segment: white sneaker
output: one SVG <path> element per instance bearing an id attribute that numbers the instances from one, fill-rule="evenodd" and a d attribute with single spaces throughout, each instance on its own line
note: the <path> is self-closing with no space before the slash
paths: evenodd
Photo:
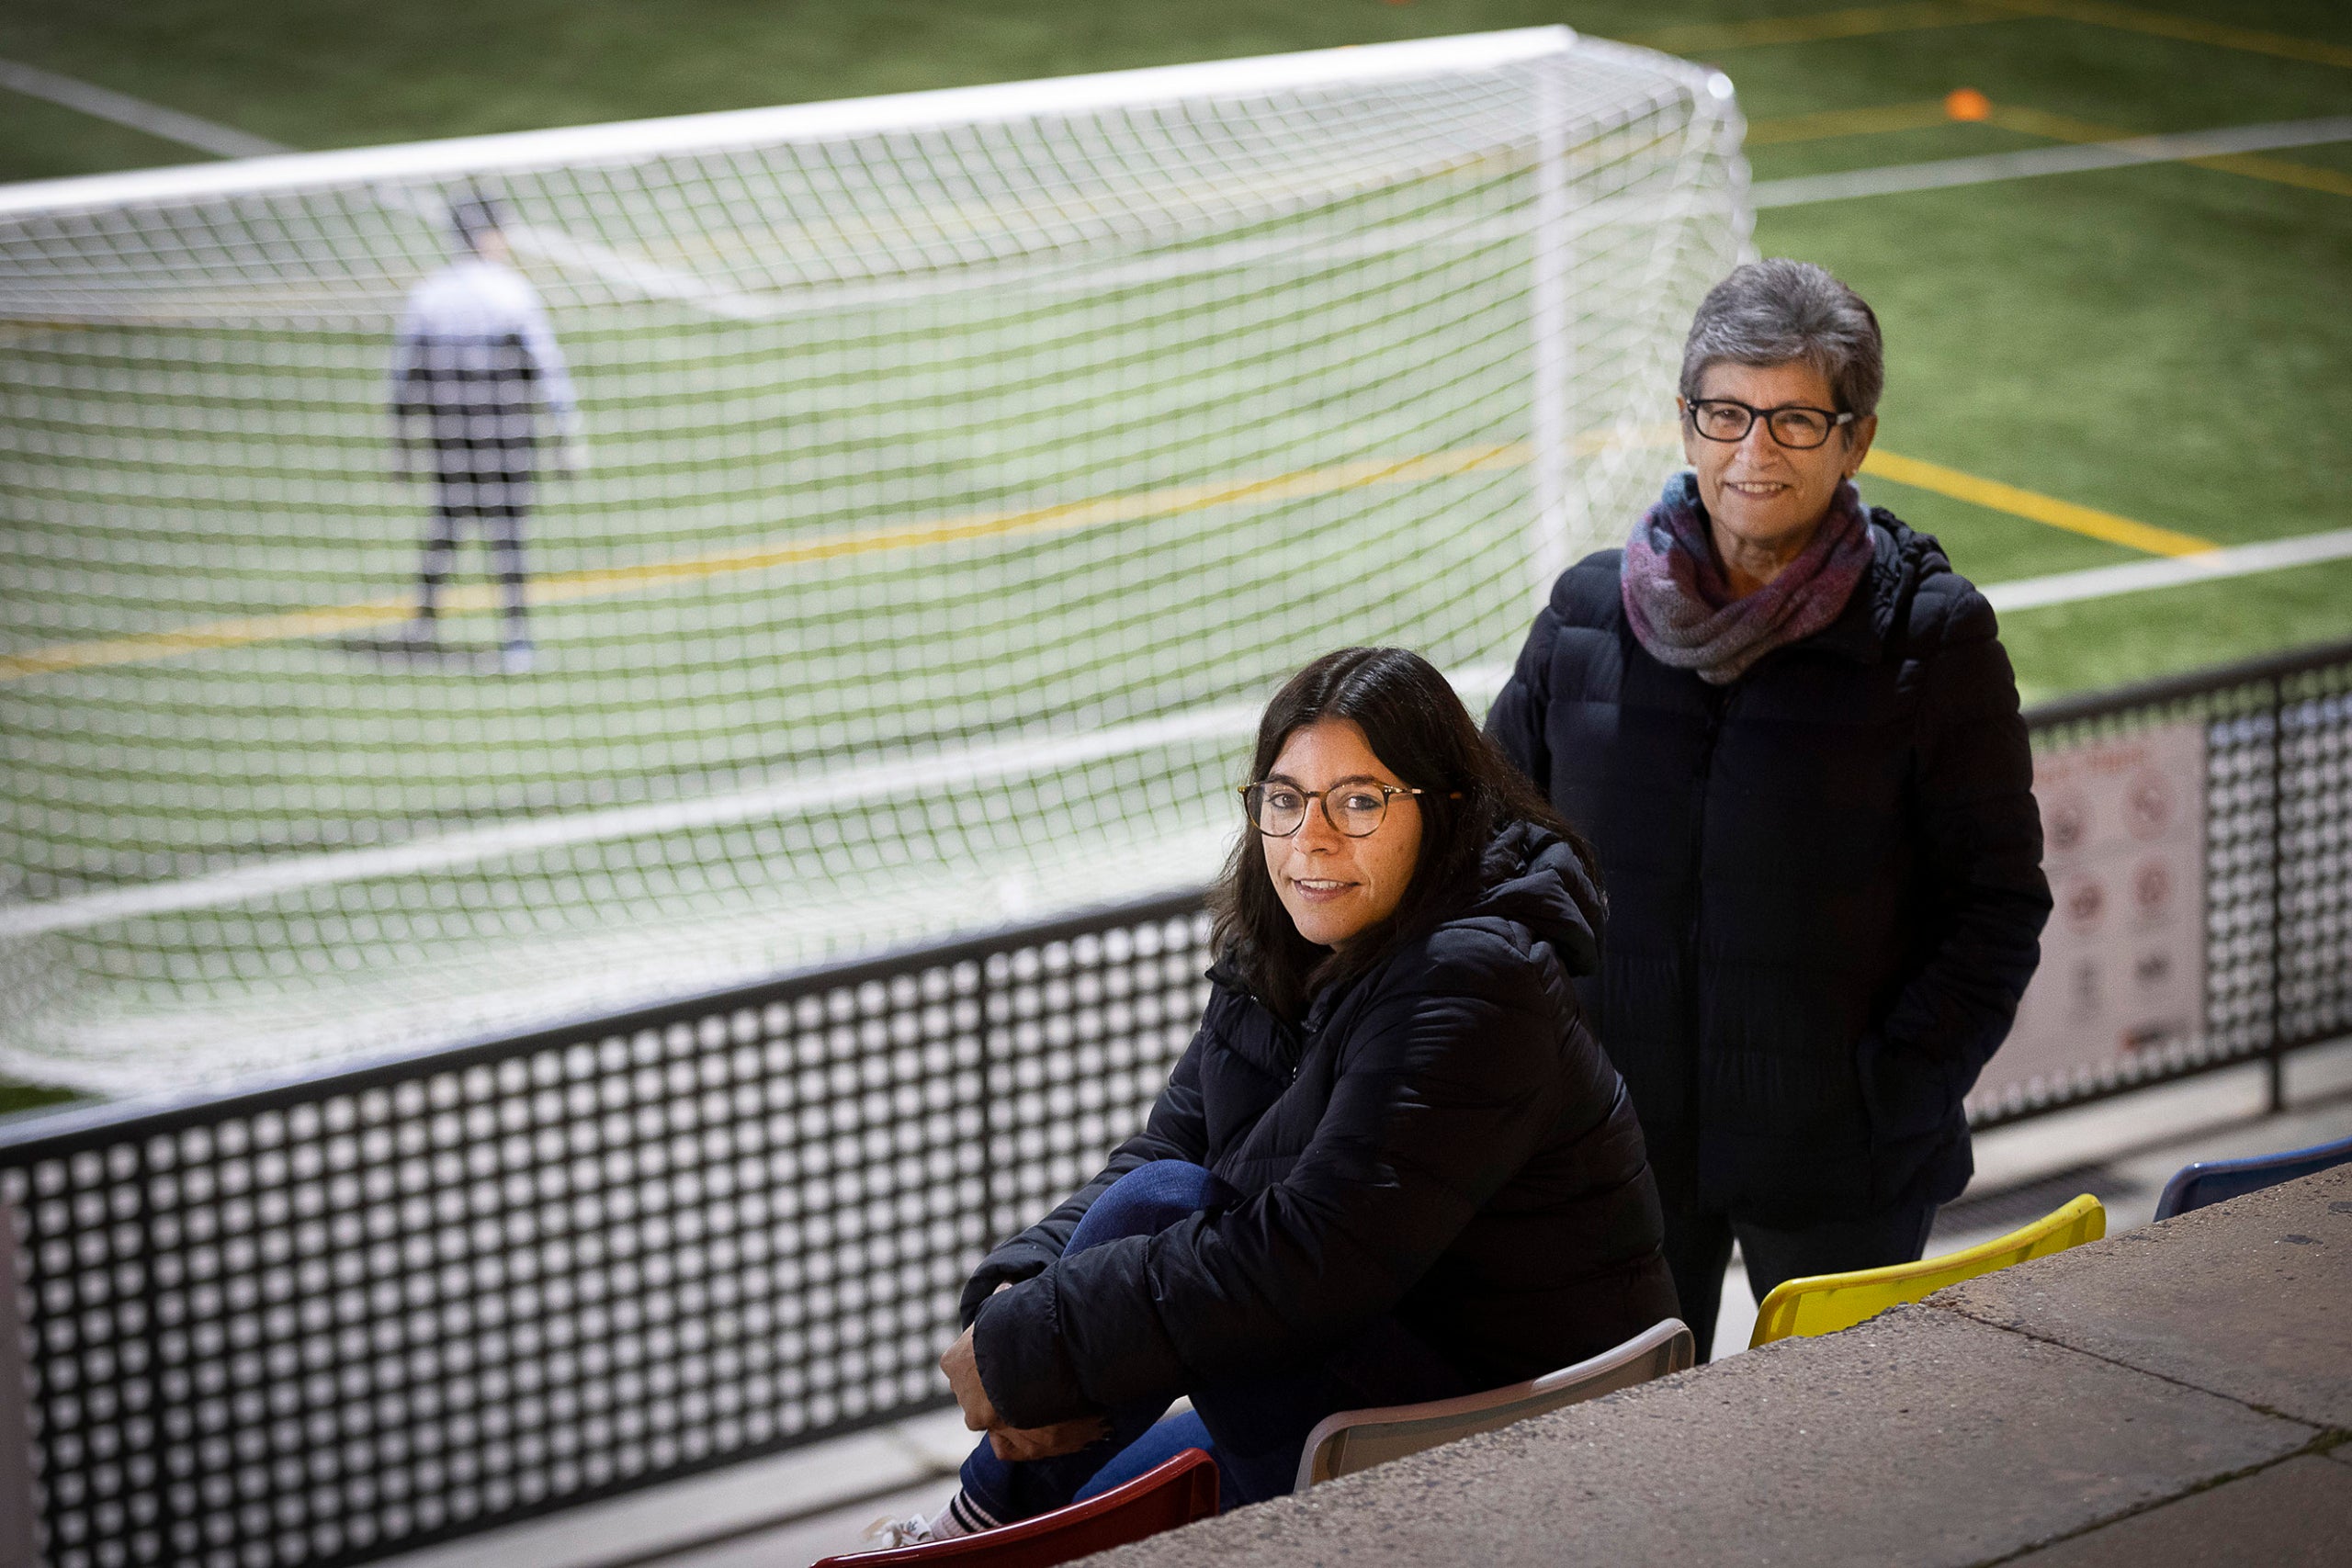
<path id="1" fill-rule="evenodd" d="M 930 1521 L 920 1513 L 897 1519 L 885 1516 L 873 1521 L 862 1533 L 862 1539 L 876 1544 L 865 1550 L 876 1551 L 922 1544 L 939 1539 L 933 1535 Z"/>

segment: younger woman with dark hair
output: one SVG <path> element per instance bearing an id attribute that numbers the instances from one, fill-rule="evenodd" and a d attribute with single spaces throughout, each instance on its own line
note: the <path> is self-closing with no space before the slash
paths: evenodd
<path id="1" fill-rule="evenodd" d="M 1592 969 L 1601 906 L 1585 844 L 1483 738 L 1442 674 L 1409 651 L 1351 649 L 1317 660 L 1284 686 L 1263 715 L 1243 800 L 1248 817 L 1217 890 L 1212 995 L 1199 1030 L 1148 1120 L 1091 1182 L 981 1263 L 963 1295 L 966 1331 L 942 1359 L 969 1427 L 987 1431 L 946 1513 L 899 1528 L 901 1537 L 959 1533 L 1026 1517 L 1115 1485 L 1189 1445 L 1216 1456 L 1227 1506 L 1288 1492 L 1309 1429 L 1335 1410 L 1453 1396 L 1540 1375 L 1607 1348 L 1676 1312 L 1639 1126 L 1614 1071 L 1580 1020 L 1570 977 Z M 1160 1419 L 1180 1393 L 1193 1412 Z"/>

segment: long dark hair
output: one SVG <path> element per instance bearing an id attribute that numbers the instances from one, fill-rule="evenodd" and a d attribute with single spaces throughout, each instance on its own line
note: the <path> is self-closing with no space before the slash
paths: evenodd
<path id="1" fill-rule="evenodd" d="M 1325 655 L 1302 669 L 1272 697 L 1261 720 L 1248 780 L 1264 779 L 1293 733 L 1325 718 L 1347 719 L 1360 727 L 1374 754 L 1408 787 L 1419 788 L 1422 831 L 1417 865 L 1398 906 L 1386 919 L 1333 952 L 1301 937 L 1268 876 L 1261 836 L 1245 820 L 1211 900 L 1214 949 L 1278 1015 L 1296 1020 L 1315 992 L 1364 972 L 1393 946 L 1459 908 L 1476 891 L 1483 851 L 1503 825 L 1521 820 L 1545 828 L 1572 846 L 1595 888 L 1599 875 L 1592 850 L 1520 772 L 1483 737 L 1446 678 L 1422 657 L 1402 649 L 1348 648 Z"/>

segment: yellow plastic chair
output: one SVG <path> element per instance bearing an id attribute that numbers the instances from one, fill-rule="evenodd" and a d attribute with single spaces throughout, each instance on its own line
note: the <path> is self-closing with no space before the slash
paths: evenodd
<path id="1" fill-rule="evenodd" d="M 2095 1196 L 2084 1194 L 2024 1227 L 1964 1250 L 1914 1262 L 1857 1271 L 1788 1280 L 1772 1289 L 1759 1307 L 1750 1348 L 1790 1337 L 1825 1335 L 1857 1325 L 1899 1303 L 1919 1301 L 1941 1288 L 2102 1237 L 2107 1224 L 2104 1207 Z"/>

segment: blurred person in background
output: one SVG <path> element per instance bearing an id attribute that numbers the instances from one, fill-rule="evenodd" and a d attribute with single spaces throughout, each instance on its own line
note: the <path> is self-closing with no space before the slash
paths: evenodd
<path id="1" fill-rule="evenodd" d="M 1591 967 L 1600 905 L 1587 848 L 1481 735 L 1442 674 L 1409 651 L 1352 648 L 1310 663 L 1272 700 L 1259 729 L 1241 829 L 1217 891 L 1210 998 L 1196 1034 L 1139 1133 L 1079 1192 L 985 1258 L 963 1292 L 964 1333 L 941 1361 L 969 1427 L 989 1433 L 964 1465 L 961 1490 L 939 1517 L 876 1524 L 899 1541 L 959 1534 L 1032 1517 L 1130 1480 L 1189 1446 L 1215 1455 L 1227 1507 L 1288 1492 L 1314 1424 L 1339 1409 L 1455 1396 L 1539 1376 L 1612 1347 L 1674 1314 L 1656 1196 L 1623 1086 L 1581 1021 L 1570 977 Z M 1192 1413 L 1161 1418 L 1186 1393 Z"/>
<path id="2" fill-rule="evenodd" d="M 1893 1264 L 1920 1258 L 1938 1206 L 1961 1194 L 1973 1169 L 1963 1098 L 2011 1026 L 2050 908 L 2028 739 L 1993 610 L 1931 538 L 1862 503 L 1852 480 L 1871 444 L 1883 375 L 1881 329 L 1867 303 L 1817 265 L 1770 259 L 1741 266 L 1705 297 L 1687 337 L 1678 401 L 1687 461 L 1620 550 L 1597 552 L 1560 577 L 1488 718 L 1488 735 L 1595 844 L 1611 900 L 1598 973 L 1578 982 L 1588 1017 L 1633 1094 L 1665 1205 L 1667 1247 L 1685 1318 L 1707 1355 L 1735 1237 L 1758 1300 L 1784 1279 Z"/>
<path id="3" fill-rule="evenodd" d="M 552 416 L 561 441 L 561 468 L 577 473 L 584 462 L 574 396 L 566 367 L 537 292 L 513 265 L 501 207 L 487 196 L 469 195 L 451 205 L 450 226 L 463 254 L 414 287 L 398 329 L 390 372 L 397 478 L 409 479 L 421 466 L 434 485 L 434 502 L 420 575 L 419 606 L 404 639 L 413 647 L 434 647 L 441 596 L 462 534 L 471 526 L 491 552 L 503 605 L 502 667 L 509 673 L 526 672 L 534 659 L 527 626 L 523 533 L 535 489 L 542 410 Z"/>

